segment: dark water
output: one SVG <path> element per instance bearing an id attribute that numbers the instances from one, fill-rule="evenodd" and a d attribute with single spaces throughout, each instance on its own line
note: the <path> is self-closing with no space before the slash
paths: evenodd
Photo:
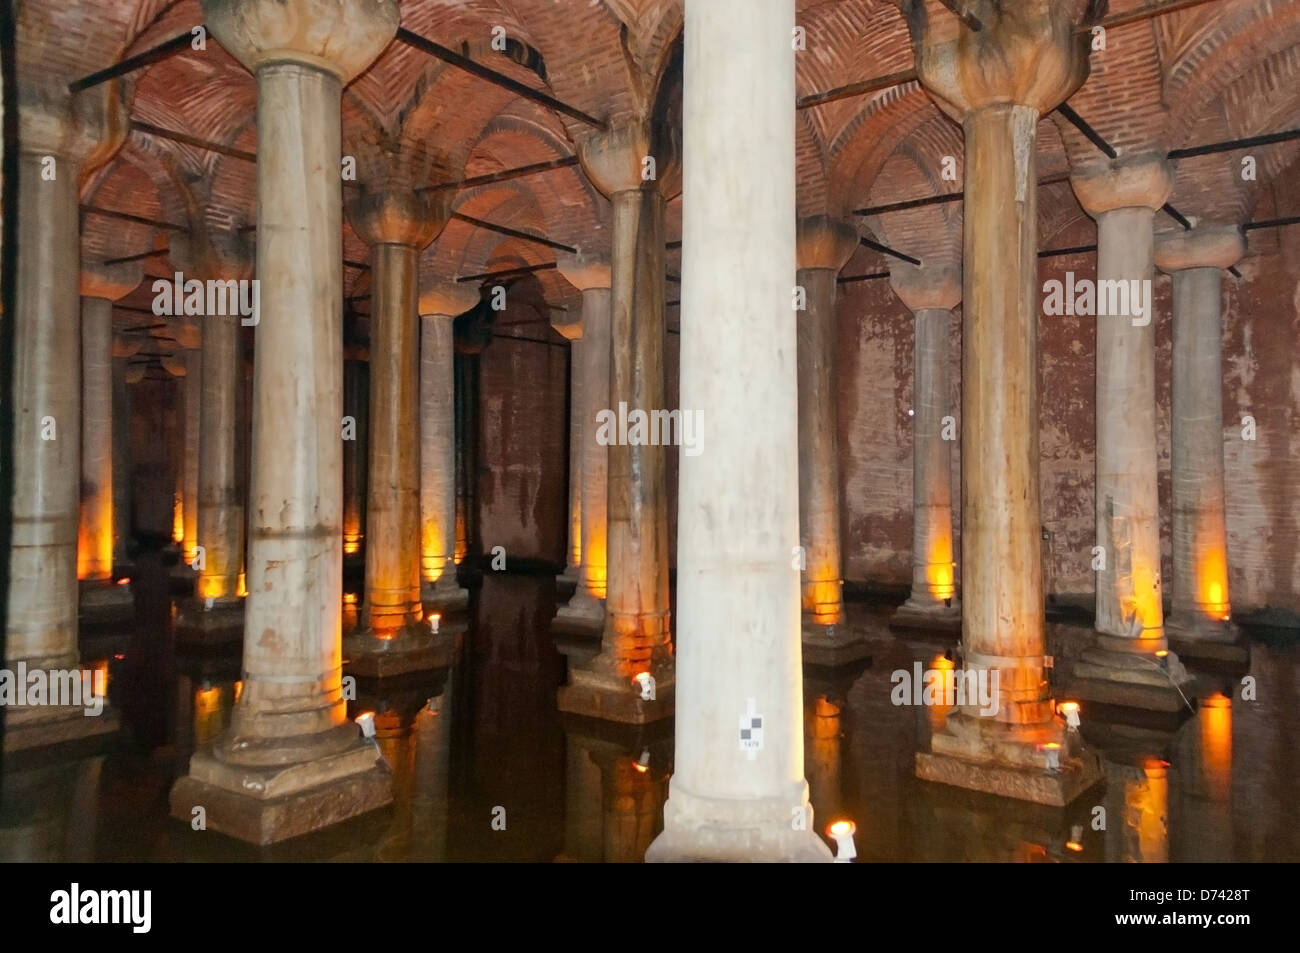
<path id="1" fill-rule="evenodd" d="M 240 687 L 239 652 L 179 653 L 174 645 L 165 567 L 143 556 L 136 572 L 137 624 L 83 635 L 85 662 L 109 661 L 111 698 L 124 727 L 105 754 L 7 769 L 0 818 L 0 860 L 119 860 L 638 861 L 659 829 L 672 766 L 672 724 L 636 731 L 559 714 L 554 695 L 564 679 L 567 654 L 593 650 L 579 640 L 557 645 L 548 630 L 557 597 L 552 577 L 489 574 L 477 590 L 452 668 L 369 691 L 364 684 L 349 713 L 375 712 L 379 745 L 394 774 L 393 807 L 279 847 L 260 850 L 168 818 L 167 793 L 191 752 L 224 729 Z M 858 860 L 862 861 L 1294 861 L 1300 859 L 1296 804 L 1300 781 L 1290 730 L 1300 715 L 1300 651 L 1294 641 L 1251 636 L 1249 664 L 1239 671 L 1201 672 L 1192 699 L 1200 702 L 1197 714 L 1131 725 L 1085 709 L 1084 737 L 1105 753 L 1106 783 L 1061 811 L 916 781 L 912 757 L 943 717 L 938 709 L 892 705 L 890 673 L 943 655 L 943 644 L 898 639 L 884 625 L 887 610 L 852 605 L 852 621 L 873 633 L 873 658 L 843 672 L 805 673 L 805 758 L 818 829 L 841 817 L 856 822 Z M 1050 651 L 1065 661 L 1090 639 L 1087 627 L 1053 624 Z M 1255 679 L 1255 700 L 1241 700 L 1241 676 Z"/>

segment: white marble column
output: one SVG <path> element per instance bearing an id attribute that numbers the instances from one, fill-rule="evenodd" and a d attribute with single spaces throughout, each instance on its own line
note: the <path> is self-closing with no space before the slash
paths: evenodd
<path id="1" fill-rule="evenodd" d="M 611 275 L 608 261 L 588 255 L 576 255 L 560 259 L 560 271 L 583 295 L 581 365 L 582 385 L 577 427 L 572 437 L 580 451 L 581 509 L 581 578 L 572 598 L 556 615 L 567 624 L 596 629 L 603 625 L 608 572 L 608 528 L 607 523 L 608 447 L 596 439 L 598 413 L 610 408 L 610 341 Z"/>
<path id="2" fill-rule="evenodd" d="M 205 805 L 208 829 L 260 844 L 291 838 L 373 809 L 392 801 L 391 777 L 348 718 L 341 685 L 342 535 L 342 407 L 341 114 L 341 87 L 370 64 L 394 36 L 400 16 L 395 4 L 381 0 L 203 0 L 206 25 L 213 38 L 255 74 L 258 93 L 257 274 L 261 283 L 261 307 L 255 345 L 252 474 L 242 693 L 225 734 L 192 757 L 188 774 L 174 785 L 170 799 L 172 816 L 189 821 L 194 805 Z"/>
<path id="3" fill-rule="evenodd" d="M 1222 342 L 1222 271 L 1239 261 L 1246 248 L 1240 229 L 1232 225 L 1199 225 L 1190 231 L 1164 233 L 1156 243 L 1155 264 L 1173 277 L 1172 455 L 1171 475 L 1173 566 L 1172 604 L 1167 626 L 1181 651 L 1195 651 L 1201 644 L 1235 642 L 1240 635 L 1231 625 L 1225 504 Z"/>
<path id="4" fill-rule="evenodd" d="M 951 311 L 960 303 L 962 278 L 960 262 L 926 262 L 919 266 L 899 261 L 891 264 L 891 288 L 914 315 L 914 364 L 912 404 L 913 448 L 913 485 L 912 584 L 909 598 L 894 616 L 895 623 L 936 628 L 960 624 L 961 612 L 957 597 L 957 569 L 952 508 L 952 451 L 956 435 L 957 409 L 950 406 L 949 382 Z M 953 418 L 946 427 L 944 417 Z"/>
<path id="5" fill-rule="evenodd" d="M 681 396 L 683 409 L 703 414 L 698 455 L 681 454 L 678 553 L 678 616 L 675 765 L 661 833 L 646 854 L 653 861 L 828 861 L 831 854 L 815 833 L 804 773 L 799 576 L 789 557 L 799 538 L 796 334 L 791 294 L 795 281 L 795 61 L 790 38 L 795 21 L 793 0 L 686 0 L 685 53 Z"/>
<path id="6" fill-rule="evenodd" d="M 1166 654 L 1169 646 L 1164 632 L 1156 423 L 1154 331 L 1154 217 L 1173 188 L 1169 165 L 1159 156 L 1138 156 L 1094 174 L 1075 172 L 1071 182 L 1082 206 L 1097 220 L 1098 244 L 1095 310 L 1096 336 L 1096 540 L 1106 563 L 1096 573 L 1096 644 L 1076 663 L 1074 692 L 1081 697 L 1111 704 L 1179 710 L 1184 702 L 1173 684 L 1186 679 L 1176 658 Z"/>
<path id="7" fill-rule="evenodd" d="M 478 305 L 481 293 L 470 283 L 439 282 L 423 286 L 418 303 L 422 322 L 420 378 L 420 429 L 421 571 L 423 603 L 427 611 L 443 613 L 466 607 L 470 594 L 458 583 L 455 555 L 456 533 L 456 483 L 454 337 L 454 318 Z"/>

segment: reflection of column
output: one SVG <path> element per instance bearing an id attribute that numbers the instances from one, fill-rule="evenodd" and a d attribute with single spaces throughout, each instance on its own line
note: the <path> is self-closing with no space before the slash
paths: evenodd
<path id="1" fill-rule="evenodd" d="M 1168 809 L 1168 763 L 1154 757 L 1144 757 L 1134 765 L 1107 760 L 1105 766 L 1107 781 L 1105 803 L 1106 813 L 1105 858 L 1106 862 L 1167 863 L 1169 858 Z"/>
<path id="2" fill-rule="evenodd" d="M 347 655 L 355 670 L 363 655 L 383 655 L 389 663 L 383 674 L 395 674 L 396 654 L 425 653 L 431 632 L 422 622 L 420 502 L 420 372 L 418 255 L 445 225 L 448 201 L 446 193 L 419 192 L 409 186 L 410 166 L 418 157 L 388 156 L 365 171 L 367 181 L 350 199 L 348 209 L 353 230 L 371 247 L 372 311 L 371 315 L 367 529 L 362 626 L 355 648 L 349 643 Z M 400 665 L 402 670 L 430 667 L 416 662 L 413 655 Z"/>
<path id="3" fill-rule="evenodd" d="M 579 448 L 582 489 L 580 502 L 581 552 L 581 578 L 572 599 L 559 610 L 558 617 L 566 621 L 597 626 L 603 622 L 607 580 L 607 529 L 608 447 L 597 439 L 597 415 L 610 408 L 610 268 L 606 261 L 583 256 L 574 256 L 560 261 L 561 274 L 583 294 L 581 365 L 582 384 L 577 428 L 572 437 Z"/>
<path id="4" fill-rule="evenodd" d="M 852 637 L 844 624 L 841 559 L 838 450 L 835 405 L 835 304 L 837 275 L 859 244 L 855 228 L 824 215 L 800 220 L 796 231 L 797 286 L 804 289 L 806 309 L 796 315 L 797 335 L 799 522 L 804 567 L 801 589 L 804 659 L 824 664 L 847 662 L 866 653 L 862 634 Z"/>
<path id="5" fill-rule="evenodd" d="M 1232 700 L 1219 692 L 1201 700 L 1194 720 L 1178 732 L 1173 760 L 1176 770 L 1178 812 L 1173 825 L 1173 861 L 1178 862 L 1204 862 L 1225 863 L 1235 861 L 1232 809 L 1233 717 Z"/>
<path id="6" fill-rule="evenodd" d="M 1226 624 L 1230 616 L 1225 505 L 1222 388 L 1222 270 L 1236 263 L 1244 252 L 1244 239 L 1234 226 L 1200 226 L 1194 230 L 1163 235 L 1156 248 L 1156 264 L 1173 278 L 1172 457 L 1171 478 L 1173 565 L 1172 608 L 1168 624 L 1186 652 L 1186 642 L 1233 641 L 1239 636 Z"/>
<path id="7" fill-rule="evenodd" d="M 204 0 L 205 25 L 222 46 L 255 72 L 258 88 L 258 265 L 262 304 L 256 334 L 253 454 L 242 692 L 228 732 L 209 749 L 197 753 L 171 793 L 172 815 L 187 820 L 194 804 L 206 805 L 209 828 L 255 843 L 268 843 L 303 834 L 378 807 L 392 800 L 391 779 L 348 719 L 341 688 L 341 565 L 342 267 L 337 240 L 342 226 L 339 169 L 342 85 L 368 66 L 395 34 L 399 17 L 395 4 L 372 0 L 325 6 L 309 0 Z"/>
<path id="8" fill-rule="evenodd" d="M 366 489 L 366 411 L 368 403 L 368 362 L 359 360 L 344 360 L 344 414 L 351 417 L 356 424 L 351 439 L 344 441 L 344 463 L 343 546 L 345 558 L 360 553 L 364 538 L 364 520 Z"/>
<path id="9" fill-rule="evenodd" d="M 956 565 L 951 497 L 951 452 L 955 435 L 955 421 L 945 422 L 946 417 L 957 417 L 950 406 L 949 377 L 951 312 L 961 300 L 961 265 L 953 262 L 926 263 L 919 267 L 902 262 L 891 264 L 891 284 L 896 294 L 914 314 L 913 436 L 913 531 L 911 594 L 894 620 L 923 625 L 960 624 L 955 577 Z"/>
<path id="10" fill-rule="evenodd" d="M 138 265 L 122 264 L 115 266 L 83 265 L 81 281 L 82 303 L 82 398 L 81 499 L 78 550 L 78 575 L 81 585 L 81 612 L 88 617 L 103 617 L 104 613 L 128 612 L 133 600 L 129 588 L 114 585 L 114 442 L 112 302 L 132 291 L 140 283 L 141 271 Z"/>
<path id="11" fill-rule="evenodd" d="M 669 619 L 666 471 L 667 447 L 630 439 L 608 446 L 607 560 L 610 570 L 601 653 L 587 665 L 570 668 L 569 683 L 560 689 L 559 704 L 563 710 L 618 721 L 643 723 L 670 715 L 673 677 Z M 663 342 L 664 336 L 664 197 L 661 184 L 677 161 L 671 141 L 652 141 L 651 124 L 634 120 L 586 139 L 578 146 L 585 172 L 598 189 L 611 198 L 613 207 L 610 399 L 616 412 L 624 405 L 628 416 L 664 410 Z M 648 671 L 657 681 L 656 700 L 643 700 L 634 675 Z M 656 159 L 656 179 L 642 179 L 646 156 Z"/>
<path id="12" fill-rule="evenodd" d="M 443 692 L 416 714 L 413 729 L 415 752 L 414 783 L 411 799 L 412 841 L 411 860 L 423 862 L 441 862 L 446 860 L 449 813 L 449 781 L 452 720 L 452 683 L 455 676 L 451 672 Z"/>
<path id="13" fill-rule="evenodd" d="M 13 466 L 12 524 L 4 663 L 12 671 L 20 661 L 30 669 L 74 669 L 78 663 L 78 603 L 77 558 L 81 439 L 79 296 L 78 182 L 82 173 L 109 156 L 124 132 L 119 88 L 115 84 L 70 97 L 61 83 L 47 87 L 19 86 L 19 137 L 15 299 L 13 313 L 13 448 L 6 456 Z M 108 717 L 85 717 L 81 706 L 43 705 L 6 709 L 5 750 L 102 732 L 113 727 Z"/>
<path id="14" fill-rule="evenodd" d="M 1064 723 L 1055 717 L 1044 667 L 1045 644 L 1039 530 L 1037 350 L 1037 273 L 1036 130 L 1039 117 L 1077 90 L 1087 72 L 1087 38 L 1076 33 L 1076 5 L 1027 0 L 1011 15 L 995 18 L 976 33 L 946 13 L 930 22 L 928 5 L 914 5 L 909 21 L 921 82 L 943 110 L 963 122 L 966 150 L 963 275 L 962 462 L 963 561 L 962 566 L 964 672 L 956 673 L 974 687 L 981 683 L 996 704 L 963 706 L 932 739 L 932 752 L 917 753 L 917 772 L 921 778 L 1049 804 L 1067 803 L 1097 778 L 1096 759 L 1061 758 L 1064 771 L 1049 772 L 1046 745 L 1064 745 Z"/>
<path id="15" fill-rule="evenodd" d="M 644 753 L 621 750 L 613 751 L 602 745 L 591 756 L 600 769 L 601 778 L 603 825 L 603 860 L 607 863 L 641 863 L 645 858 L 647 849 L 662 827 L 662 814 L 668 779 L 663 767 L 664 758 L 651 758 L 649 748 L 643 749 Z"/>
<path id="16" fill-rule="evenodd" d="M 1177 660 L 1155 654 L 1168 651 L 1163 624 L 1157 467 L 1153 299 L 1154 215 L 1167 199 L 1173 182 L 1167 165 L 1161 158 L 1139 157 L 1095 175 L 1077 174 L 1071 181 L 1082 206 L 1097 220 L 1098 240 L 1096 299 L 1096 543 L 1103 551 L 1096 581 L 1096 645 L 1076 664 L 1077 692 L 1082 697 L 1109 703 L 1176 709 L 1182 704 L 1169 679 L 1180 680 Z M 1167 676 L 1158 659 L 1171 669 Z"/>
<path id="17" fill-rule="evenodd" d="M 681 402 L 705 413 L 700 454 L 681 456 L 678 551 L 678 671 L 675 762 L 663 832 L 647 852 L 647 860 L 828 861 L 831 854 L 812 829 L 795 830 L 794 818 L 811 816 L 803 755 L 799 580 L 789 558 L 798 537 L 797 403 L 796 334 L 789 308 L 795 275 L 795 116 L 788 104 L 794 88 L 793 0 L 686 0 L 684 139 L 690 150 L 685 160 L 681 329 Z"/>
<path id="18" fill-rule="evenodd" d="M 822 693 L 805 703 L 804 721 L 805 743 L 805 769 L 810 791 L 810 800 L 818 817 L 824 822 L 832 822 L 841 816 L 842 788 L 841 702 Z"/>
<path id="19" fill-rule="evenodd" d="M 603 858 L 603 815 L 601 770 L 591 758 L 591 751 L 573 731 L 566 733 L 565 816 L 564 852 L 557 860 L 584 862 L 600 862 Z"/>
<path id="20" fill-rule="evenodd" d="M 420 384 L 420 462 L 422 599 L 428 611 L 444 612 L 467 606 L 469 593 L 459 585 L 456 569 L 456 500 L 455 383 L 454 318 L 479 304 L 479 291 L 470 284 L 440 283 L 422 288 L 418 305 L 422 322 Z"/>

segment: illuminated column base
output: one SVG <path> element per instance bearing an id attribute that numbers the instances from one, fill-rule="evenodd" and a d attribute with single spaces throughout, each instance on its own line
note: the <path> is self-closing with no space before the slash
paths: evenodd
<path id="1" fill-rule="evenodd" d="M 966 152 L 963 230 L 961 461 L 962 473 L 962 673 L 988 701 L 983 707 L 957 707 L 931 739 L 931 750 L 916 755 L 916 774 L 922 779 L 1044 804 L 1065 805 L 1101 778 L 1101 766 L 1095 756 L 1067 748 L 1064 721 L 1056 715 L 1047 668 L 1040 538 L 1037 333 L 1041 312 L 1038 284 L 1036 131 L 1041 116 L 1069 97 L 1087 77 L 1087 42 L 1076 33 L 1075 6 L 1040 1 L 1020 5 L 1017 17 L 997 19 L 976 34 L 946 14 L 931 22 L 933 6 L 916 4 L 909 22 L 921 83 L 942 110 L 963 124 Z"/>

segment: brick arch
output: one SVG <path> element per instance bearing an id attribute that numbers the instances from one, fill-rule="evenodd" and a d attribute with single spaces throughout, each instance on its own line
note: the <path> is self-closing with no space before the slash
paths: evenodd
<path id="1" fill-rule="evenodd" d="M 938 110 L 917 83 L 913 82 L 884 91 L 876 96 L 840 134 L 830 147 L 829 195 L 832 206 L 847 208 L 860 203 L 860 197 L 869 194 L 885 164 L 901 142 L 926 123 L 940 117 Z M 899 194 L 898 198 L 914 197 Z"/>

